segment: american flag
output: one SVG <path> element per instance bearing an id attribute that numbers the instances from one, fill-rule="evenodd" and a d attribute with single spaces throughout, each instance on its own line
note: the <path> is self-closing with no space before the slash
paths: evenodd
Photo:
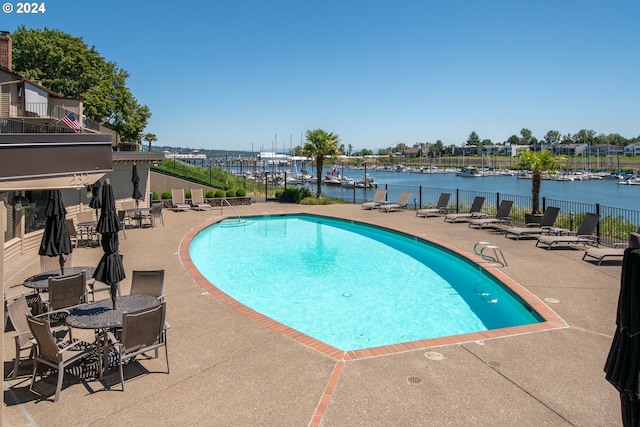
<path id="1" fill-rule="evenodd" d="M 76 119 L 75 115 L 73 113 L 69 113 L 68 115 L 61 119 L 61 120 L 65 125 L 74 130 L 75 133 L 82 133 L 83 131 L 82 127 L 80 125 Z"/>

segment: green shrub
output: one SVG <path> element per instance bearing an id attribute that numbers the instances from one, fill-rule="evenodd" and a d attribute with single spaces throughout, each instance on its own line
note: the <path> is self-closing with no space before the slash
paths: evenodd
<path id="1" fill-rule="evenodd" d="M 192 191 L 187 191 L 185 194 L 185 198 L 188 199 L 190 199 L 192 197 L 191 192 Z"/>
<path id="2" fill-rule="evenodd" d="M 232 189 L 230 189 L 226 191 L 226 197 L 236 197 L 236 190 Z"/>
<path id="3" fill-rule="evenodd" d="M 210 190 L 205 193 L 205 198 L 213 198 L 215 193 L 213 190 Z"/>
<path id="4" fill-rule="evenodd" d="M 172 197 L 172 196 L 171 192 L 167 191 L 163 192 L 162 191 L 161 197 L 163 200 L 166 199 L 171 199 Z"/>
<path id="5" fill-rule="evenodd" d="M 216 198 L 224 198 L 226 194 L 224 190 L 220 189 L 219 189 L 215 191 L 214 196 Z"/>
<path id="6" fill-rule="evenodd" d="M 287 203 L 300 203 L 300 201 L 306 198 L 313 197 L 312 191 L 306 188 L 300 187 L 291 187 L 286 189 L 280 189 L 276 190 L 276 197 L 280 202 Z"/>
<path id="7" fill-rule="evenodd" d="M 153 191 L 155 192 L 152 192 L 152 200 L 160 200 L 160 197 L 157 192 Z"/>
<path id="8" fill-rule="evenodd" d="M 241 197 L 245 197 L 246 195 L 246 190 L 242 188 L 240 188 L 236 190 L 236 196 Z"/>

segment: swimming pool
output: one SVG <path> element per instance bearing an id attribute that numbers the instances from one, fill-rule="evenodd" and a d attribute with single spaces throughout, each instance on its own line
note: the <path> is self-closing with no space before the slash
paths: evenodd
<path id="1" fill-rule="evenodd" d="M 236 220 L 224 221 L 205 228 L 194 236 L 189 246 L 189 254 L 193 263 L 205 278 L 231 297 L 258 312 L 294 329 L 344 351 L 354 350 L 540 322 L 541 318 L 501 283 L 476 265 L 459 256 L 420 239 L 381 228 L 355 222 L 310 215 L 286 215 L 266 217 L 250 217 L 240 222 Z"/>

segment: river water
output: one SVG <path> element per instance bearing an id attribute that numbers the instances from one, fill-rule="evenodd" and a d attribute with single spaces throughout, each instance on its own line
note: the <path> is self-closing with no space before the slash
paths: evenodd
<path id="1" fill-rule="evenodd" d="M 493 192 L 521 196 L 531 196 L 531 180 L 508 176 L 460 177 L 453 173 L 426 174 L 403 172 L 371 171 L 366 171 L 381 186 L 387 185 L 402 186 L 420 186 L 433 188 L 456 189 L 472 191 Z M 591 180 L 563 181 L 543 180 L 541 186 L 541 197 L 583 203 L 593 204 L 598 203 L 605 206 L 635 210 L 640 210 L 640 185 L 618 185 L 615 180 L 601 179 L 602 180 L 590 179 Z M 346 189 L 341 187 L 323 185 L 322 191 L 325 195 L 345 198 L 349 199 L 354 190 L 350 188 Z M 343 172 L 344 176 L 360 180 L 364 174 L 364 170 L 352 170 L 345 168 Z M 358 196 L 364 189 L 356 189 L 356 199 L 371 198 Z"/>

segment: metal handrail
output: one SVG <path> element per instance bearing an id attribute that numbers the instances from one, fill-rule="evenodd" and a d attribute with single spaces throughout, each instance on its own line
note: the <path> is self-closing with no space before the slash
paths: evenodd
<path id="1" fill-rule="evenodd" d="M 240 219 L 240 216 L 236 209 L 230 203 L 226 198 L 223 198 L 221 204 L 220 203 L 221 211 L 221 216 L 223 213 L 223 209 L 225 201 L 226 203 L 235 213 L 238 220 Z"/>

